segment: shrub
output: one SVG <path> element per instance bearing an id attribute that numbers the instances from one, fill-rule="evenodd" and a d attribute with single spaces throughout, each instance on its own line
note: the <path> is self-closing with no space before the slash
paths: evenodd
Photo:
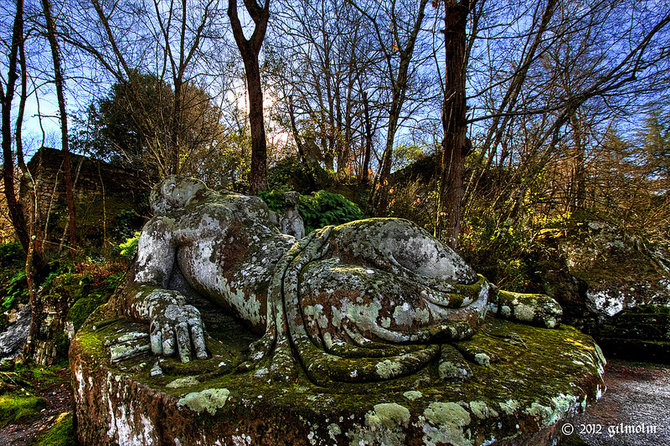
<path id="1" fill-rule="evenodd" d="M 139 232 L 135 232 L 133 237 L 127 238 L 125 242 L 120 244 L 119 247 L 121 249 L 120 254 L 123 257 L 131 261 L 135 256 L 137 252 L 138 239 L 141 233 Z"/>
<path id="2" fill-rule="evenodd" d="M 13 242 L 0 245 L 0 266 L 5 267 L 22 262 L 23 262 L 25 255 L 23 250 L 20 244 L 16 242 Z"/>
<path id="3" fill-rule="evenodd" d="M 131 237 L 137 229 L 142 227 L 144 220 L 134 209 L 121 209 L 113 220 L 109 231 L 115 236 L 117 240 L 119 239 Z"/>
<path id="4" fill-rule="evenodd" d="M 304 221 L 306 233 L 328 225 L 337 225 L 364 218 L 364 214 L 358 206 L 340 194 L 320 190 L 310 195 L 300 195 L 300 200 L 298 209 Z M 273 190 L 265 192 L 259 192 L 259 196 L 268 205 L 269 209 L 279 214 L 284 213 L 284 192 L 280 190 Z"/>
<path id="5" fill-rule="evenodd" d="M 460 238 L 460 253 L 469 264 L 503 289 L 521 292 L 538 292 L 542 291 L 535 282 L 535 274 L 540 246 L 535 242 L 535 231 L 520 221 L 507 220 L 500 222 L 494 216 L 480 215 L 465 221 Z"/>
<path id="6" fill-rule="evenodd" d="M 274 212 L 279 214 L 283 213 L 285 205 L 284 204 L 284 190 L 275 190 L 268 191 L 259 191 L 258 195 L 267 205 L 270 210 Z"/>
<path id="7" fill-rule="evenodd" d="M 4 311 L 8 310 L 14 307 L 15 303 L 20 302 L 27 302 L 29 299 L 29 294 L 27 288 L 27 284 L 25 271 L 19 271 L 12 277 L 11 277 L 7 283 L 7 287 L 5 290 L 1 290 L 3 293 L 2 299 L 0 305 Z"/>
<path id="8" fill-rule="evenodd" d="M 300 195 L 299 211 L 304 221 L 306 233 L 328 225 L 337 225 L 364 218 L 364 215 L 358 206 L 341 195 L 321 190 L 311 195 Z"/>

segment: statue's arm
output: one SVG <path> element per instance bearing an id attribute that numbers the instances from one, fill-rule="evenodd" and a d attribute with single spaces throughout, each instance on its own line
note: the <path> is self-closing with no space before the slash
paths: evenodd
<path id="1" fill-rule="evenodd" d="M 193 346 L 197 359 L 203 359 L 207 357 L 205 346 L 203 326 L 199 312 L 195 307 L 187 304 L 183 295 L 176 291 L 167 289 L 168 284 L 175 260 L 177 247 L 174 238 L 174 220 L 165 217 L 153 219 L 145 226 L 138 242 L 138 254 L 136 262 L 134 282 L 125 294 L 121 310 L 129 318 L 150 323 L 151 347 L 154 354 L 169 356 L 177 352 L 183 362 L 189 362 Z"/>

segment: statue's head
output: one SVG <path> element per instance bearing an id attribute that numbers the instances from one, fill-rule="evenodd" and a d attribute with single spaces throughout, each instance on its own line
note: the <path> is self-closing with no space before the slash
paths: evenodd
<path id="1" fill-rule="evenodd" d="M 155 186 L 152 191 L 149 198 L 151 209 L 155 215 L 165 214 L 172 211 L 186 207 L 194 198 L 199 197 L 208 189 L 202 181 L 193 178 L 183 177 L 173 175 L 166 178 Z"/>

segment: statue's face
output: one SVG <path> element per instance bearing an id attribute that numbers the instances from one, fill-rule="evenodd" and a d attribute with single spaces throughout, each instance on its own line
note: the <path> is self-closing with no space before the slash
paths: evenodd
<path id="1" fill-rule="evenodd" d="M 157 185 L 152 191 L 150 197 L 150 205 L 154 214 L 158 215 L 167 213 L 174 210 L 184 208 L 199 192 L 207 189 L 205 185 L 202 181 L 192 178 L 187 178 L 175 176 L 169 176 Z"/>

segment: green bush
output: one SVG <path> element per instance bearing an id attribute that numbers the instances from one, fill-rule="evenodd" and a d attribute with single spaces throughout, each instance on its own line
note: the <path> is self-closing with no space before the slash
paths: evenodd
<path id="1" fill-rule="evenodd" d="M 119 247 L 121 249 L 120 254 L 123 257 L 131 261 L 135 256 L 137 252 L 138 239 L 141 233 L 139 232 L 135 232 L 133 237 L 127 238 L 125 242 L 120 244 Z"/>
<path id="2" fill-rule="evenodd" d="M 0 245 L 0 266 L 5 267 L 23 262 L 25 254 L 20 244 L 16 242 L 13 242 Z"/>
<path id="3" fill-rule="evenodd" d="M 304 221 L 306 233 L 328 225 L 337 225 L 364 218 L 364 215 L 358 206 L 341 195 L 321 190 L 311 195 L 300 195 L 299 211 Z"/>
<path id="4" fill-rule="evenodd" d="M 284 190 L 272 190 L 270 191 L 259 191 L 258 195 L 267 205 L 270 210 L 274 212 L 279 214 L 283 213 L 285 205 L 284 204 Z"/>
<path id="5" fill-rule="evenodd" d="M 320 190 L 310 195 L 300 195 L 300 199 L 298 209 L 304 221 L 306 233 L 328 225 L 337 225 L 364 218 L 364 214 L 358 206 L 340 194 Z M 260 191 L 259 196 L 268 205 L 269 209 L 279 214 L 284 213 L 284 193 L 282 190 Z"/>
<path id="6" fill-rule="evenodd" d="M 110 226 L 110 232 L 117 240 L 131 237 L 137 229 L 142 227 L 144 220 L 134 209 L 121 209 L 113 220 Z"/>
<path id="7" fill-rule="evenodd" d="M 0 301 L 0 305 L 3 311 L 11 309 L 16 303 L 20 302 L 24 303 L 29 300 L 29 294 L 27 288 L 27 284 L 25 271 L 20 271 L 8 280 L 6 289 L 3 292 L 2 300 Z"/>

